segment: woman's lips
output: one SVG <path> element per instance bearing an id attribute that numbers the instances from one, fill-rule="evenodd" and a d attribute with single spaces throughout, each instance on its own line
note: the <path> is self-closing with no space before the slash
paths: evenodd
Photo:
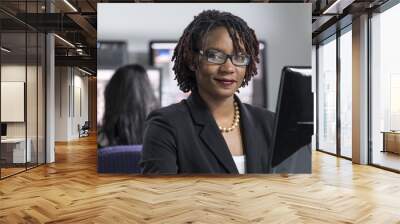
<path id="1" fill-rule="evenodd" d="M 217 83 L 225 87 L 229 87 L 237 82 L 235 80 L 227 79 L 214 79 L 218 82 Z"/>

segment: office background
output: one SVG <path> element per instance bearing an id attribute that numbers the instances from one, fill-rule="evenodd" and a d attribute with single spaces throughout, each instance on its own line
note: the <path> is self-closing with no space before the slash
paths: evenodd
<path id="1" fill-rule="evenodd" d="M 317 79 L 317 99 L 316 114 L 317 130 L 316 149 L 321 151 L 363 164 L 369 164 L 394 171 L 400 170 L 399 144 L 400 140 L 400 102 L 397 98 L 400 94 L 400 72 L 396 56 L 400 50 L 398 42 L 400 35 L 396 26 L 400 20 L 400 5 L 389 2 L 369 11 L 364 15 L 357 17 L 350 15 L 342 16 L 337 26 L 332 25 L 313 37 L 313 66 Z"/>
<path id="2" fill-rule="evenodd" d="M 84 69 L 90 74 L 88 89 L 96 89 L 96 51 L 96 46 L 97 4 L 103 2 L 142 2 L 134 0 L 0 0 L 0 7 L 0 64 L 3 77 L 8 66 L 2 62 L 21 49 L 19 70 L 26 78 L 17 76 L 19 81 L 28 85 L 37 79 L 37 93 L 24 96 L 24 122 L 7 122 L 11 134 L 14 124 L 37 130 L 37 136 L 23 137 L 23 144 L 30 139 L 40 139 L 41 125 L 45 125 L 46 164 L 33 169 L 29 162 L 14 170 L 27 172 L 4 172 L 5 168 L 0 169 L 0 222 L 11 223 L 40 222 L 140 222 L 165 222 L 169 223 L 194 222 L 247 223 L 251 222 L 362 223 L 399 223 L 400 191 L 400 155 L 399 149 L 400 135 L 396 123 L 398 112 L 398 94 L 397 63 L 400 44 L 399 40 L 400 7 L 399 0 L 293 0 L 293 2 L 312 4 L 312 38 L 313 42 L 312 65 L 315 74 L 316 100 L 317 144 L 313 156 L 313 174 L 304 176 L 268 176 L 218 177 L 154 178 L 119 175 L 101 175 L 97 173 L 95 124 L 89 137 L 54 143 L 56 128 L 56 96 L 56 66 L 71 67 L 77 70 L 64 69 L 65 77 L 61 81 L 64 86 L 72 85 L 71 73 L 77 74 L 81 72 L 77 67 Z M 38 53 L 39 63 L 34 63 L 34 77 L 30 66 L 31 50 L 30 25 L 38 31 L 39 38 Z M 41 106 L 37 107 L 38 113 L 33 115 L 38 126 L 32 126 L 32 110 L 25 106 L 36 95 L 39 106 L 41 100 L 45 105 L 45 121 L 41 120 Z M 96 122 L 96 100 L 90 97 L 92 93 L 88 90 L 88 117 Z M 71 102 L 64 114 L 73 108 L 72 94 L 65 94 L 62 102 Z M 46 78 L 44 100 L 40 92 L 41 74 Z M 7 38 L 7 43 L 3 37 L 7 33 L 22 37 Z M 289 2 L 284 0 L 267 0 L 264 2 Z M 351 142 L 351 152 L 345 151 Z M 149 0 L 153 2 L 166 2 L 163 0 Z M 45 69 L 37 73 L 44 63 Z M 129 46 L 124 40 L 119 44 Z M 45 37 L 43 46 L 41 35 Z M 42 56 L 45 48 L 45 61 Z M 5 149 L 1 146 L 0 155 Z M 27 151 L 26 144 L 22 153 Z"/>
<path id="3" fill-rule="evenodd" d="M 267 100 L 267 108 L 275 112 L 276 101 L 278 92 L 281 70 L 285 65 L 296 65 L 311 66 L 311 23 L 311 4 L 259 4 L 255 3 L 243 4 L 196 3 L 180 4 L 176 3 L 164 4 L 111 4 L 98 4 L 98 41 L 121 41 L 126 43 L 127 53 L 126 63 L 139 63 L 143 65 L 150 65 L 149 56 L 149 43 L 154 40 L 177 41 L 183 32 L 184 28 L 192 21 L 194 16 L 206 9 L 214 9 L 230 12 L 244 19 L 255 31 L 258 39 L 265 42 L 265 57 Z M 99 63 L 98 70 L 102 69 L 103 64 Z M 103 79 L 99 73 L 98 80 Z M 142 18 L 147 18 L 145 22 Z M 99 58 L 102 56 L 100 51 Z"/>
<path id="4" fill-rule="evenodd" d="M 1 104 L 0 108 L 1 112 L 2 136 L 0 148 L 0 176 L 5 176 L 23 171 L 37 166 L 45 162 L 45 54 L 45 37 L 43 32 L 35 27 L 29 26 L 21 22 L 12 23 L 13 29 L 9 29 L 11 25 L 8 23 L 2 23 L 0 35 L 1 49 L 0 63 L 1 67 L 0 79 L 1 83 Z M 41 9 L 32 4 L 21 3 L 19 7 L 30 13 L 38 13 Z"/>

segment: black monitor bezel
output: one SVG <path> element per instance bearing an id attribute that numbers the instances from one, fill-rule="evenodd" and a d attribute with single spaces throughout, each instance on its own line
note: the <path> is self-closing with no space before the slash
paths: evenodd
<path id="1" fill-rule="evenodd" d="M 280 103 L 282 98 L 283 90 L 282 90 L 285 83 L 284 84 L 285 78 L 285 74 L 287 70 L 294 69 L 307 69 L 311 71 L 313 67 L 309 66 L 284 66 L 282 69 L 281 76 L 281 80 L 280 80 L 278 96 L 277 101 L 275 113 L 274 125 L 271 148 L 272 152 L 270 160 L 271 168 L 273 168 L 279 165 L 281 163 L 275 163 L 274 157 L 275 151 L 278 149 L 275 149 L 276 145 L 276 140 L 278 129 L 279 119 L 280 115 L 281 107 Z M 312 74 L 310 74 L 310 77 L 312 77 Z M 312 92 L 312 88 L 310 91 Z"/>

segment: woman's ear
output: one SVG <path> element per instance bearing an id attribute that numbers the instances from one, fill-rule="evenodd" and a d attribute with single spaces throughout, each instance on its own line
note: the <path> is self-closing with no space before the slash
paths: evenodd
<path id="1" fill-rule="evenodd" d="M 198 68 L 199 66 L 199 61 L 194 58 L 192 61 L 192 63 L 190 63 L 189 67 L 191 71 L 195 72 Z"/>
<path id="2" fill-rule="evenodd" d="M 198 62 L 196 61 L 196 57 L 192 56 L 185 59 L 187 68 L 189 68 L 189 70 L 195 72 L 197 69 L 197 64 Z"/>

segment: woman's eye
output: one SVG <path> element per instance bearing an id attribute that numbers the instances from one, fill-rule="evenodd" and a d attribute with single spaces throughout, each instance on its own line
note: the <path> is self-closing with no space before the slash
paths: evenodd
<path id="1" fill-rule="evenodd" d="M 212 58 L 222 58 L 224 57 L 222 53 L 218 51 L 214 50 L 208 50 L 207 53 L 207 57 Z"/>
<path id="2" fill-rule="evenodd" d="M 224 55 L 220 53 L 219 53 L 215 52 L 217 53 L 212 53 L 212 58 L 219 59 L 224 59 Z"/>
<path id="3" fill-rule="evenodd" d="M 246 60 L 246 56 L 242 55 L 238 55 L 240 56 L 237 56 L 237 60 L 241 61 L 245 61 Z"/>

